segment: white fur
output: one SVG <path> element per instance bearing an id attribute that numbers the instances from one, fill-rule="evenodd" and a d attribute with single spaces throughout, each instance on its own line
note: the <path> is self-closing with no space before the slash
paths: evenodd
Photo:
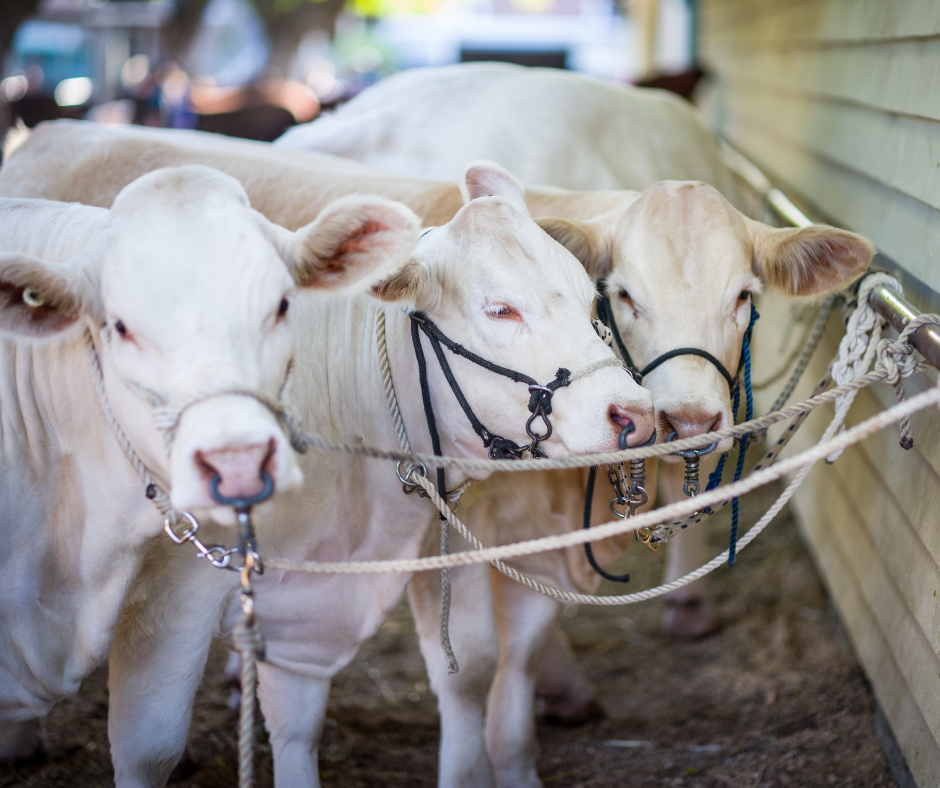
<path id="1" fill-rule="evenodd" d="M 534 224 L 519 201 L 501 194 L 474 199 L 420 240 L 409 264 L 372 291 L 395 302 L 386 308 L 363 296 L 340 304 L 299 296 L 292 308 L 300 335 L 289 397 L 305 424 L 332 437 L 387 446 L 397 445 L 384 398 L 374 340 L 376 310 L 385 308 L 394 381 L 413 446 L 429 451 L 408 320 L 397 305 L 424 309 L 447 334 L 484 357 L 547 382 L 562 365 L 573 370 L 611 355 L 589 324 L 593 285 L 578 262 Z M 155 539 L 132 591 L 110 655 L 110 733 L 118 785 L 159 785 L 183 749 L 193 695 L 209 644 L 224 613 L 227 629 L 238 609 L 233 597 L 238 578 L 206 566 L 192 551 Z M 268 658 L 261 675 L 261 700 L 271 727 L 278 785 L 316 784 L 316 745 L 329 678 L 351 660 L 362 640 L 374 633 L 410 579 L 403 575 L 323 576 L 268 572 L 256 582 L 257 605 L 265 627 Z M 301 491 L 271 505 L 258 533 L 263 554 L 330 560 L 418 556 L 432 508 L 416 496 L 404 496 L 391 464 L 311 450 L 299 460 L 305 481 Z M 556 432 L 544 447 L 553 456 L 614 448 L 620 428 L 607 417 L 612 405 L 630 411 L 641 440 L 653 431 L 651 399 L 624 371 L 611 366 L 556 393 L 552 417 Z M 453 370 L 479 418 L 495 433 L 523 442 L 529 394 L 526 388 L 453 357 Z M 485 457 L 485 451 L 460 410 L 425 344 L 430 363 L 432 396 L 445 453 Z M 60 142 L 76 169 L 94 161 L 94 137 L 111 133 L 63 124 Z M 272 155 L 269 168 L 249 169 L 252 184 L 268 178 L 277 191 L 309 183 L 314 170 L 278 168 Z M 136 155 L 119 140 L 183 140 L 187 137 L 133 131 L 113 133 L 112 155 Z M 7 181 L 32 187 L 28 142 L 12 159 Z M 494 303 L 510 304 L 522 320 L 494 318 Z M 206 540 L 230 541 L 231 532 L 207 522 Z M 334 181 L 331 193 L 356 188 L 354 181 Z M 57 194 L 55 178 L 41 184 L 46 194 Z M 193 148 L 182 142 L 178 155 L 193 156 Z M 47 153 L 32 162 L 37 167 L 49 166 Z M 298 195 L 295 217 L 308 209 Z M 96 190 L 109 177 L 96 175 Z M 46 142 L 58 132 L 46 129 Z"/>
<path id="2" fill-rule="evenodd" d="M 72 295 L 81 308 L 69 326 L 31 341 L 15 335 L 16 327 L 39 321 L 17 297 L 4 302 L 0 321 L 19 314 L 0 340 L 0 422 L 3 426 L 0 479 L 5 549 L 0 560 L 0 720 L 27 720 L 44 714 L 54 702 L 75 692 L 82 678 L 104 658 L 148 541 L 162 530 L 162 520 L 105 421 L 93 384 L 82 328 L 89 328 L 103 364 L 108 398 L 125 432 L 156 474 L 171 483 L 175 504 L 185 509 L 213 508 L 191 458 L 194 451 L 220 445 L 237 448 L 245 441 L 276 441 L 275 500 L 302 483 L 295 453 L 270 413 L 251 398 L 240 397 L 209 398 L 184 416 L 170 457 L 148 401 L 131 382 L 179 402 L 229 386 L 277 396 L 293 353 L 294 333 L 290 319 L 274 320 L 282 297 L 299 298 L 289 267 L 272 240 L 273 224 L 249 207 L 243 188 L 234 179 L 203 166 L 157 171 L 126 187 L 111 210 L 39 200 L 0 198 L 0 282 L 11 272 L 45 283 L 52 273 L 74 289 L 37 290 L 51 305 Z M 399 225 L 411 233 L 394 248 L 353 262 L 365 284 L 383 268 L 387 275 L 410 251 L 418 235 L 415 217 L 397 205 Z M 388 220 L 388 201 L 347 203 L 342 212 L 367 219 L 380 212 Z M 133 340 L 118 337 L 114 320 L 123 319 Z M 317 277 L 309 277 L 306 290 L 317 287 Z M 16 735 L 5 729 L 0 734 L 11 742 Z"/>

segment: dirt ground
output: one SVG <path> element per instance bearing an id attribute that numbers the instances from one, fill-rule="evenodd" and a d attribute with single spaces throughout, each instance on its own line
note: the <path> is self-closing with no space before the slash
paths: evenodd
<path id="1" fill-rule="evenodd" d="M 753 788 L 775 786 L 857 786 L 861 788 L 895 787 L 874 729 L 874 702 L 868 685 L 839 628 L 822 585 L 786 511 L 765 534 L 740 555 L 736 568 L 718 570 L 711 585 L 724 623 L 720 633 L 694 643 L 673 643 L 660 632 L 661 600 L 612 609 L 568 606 L 561 618 L 584 668 L 596 685 L 606 718 L 574 729 L 540 723 L 540 773 L 546 786 L 595 788 L 673 786 Z M 403 603 L 335 682 L 320 754 L 323 785 L 350 788 L 435 786 L 439 722 L 407 608 Z M 79 696 L 56 707 L 45 724 L 48 754 L 32 763 L 0 767 L 0 786 L 62 786 L 87 788 L 114 784 L 108 755 L 106 675 L 102 668 L 86 681 Z M 198 698 L 188 753 L 174 783 L 182 788 L 222 788 L 236 785 L 236 714 L 227 708 L 228 689 L 222 675 L 226 652 L 216 647 Z M 620 564 L 633 573 L 632 591 L 655 585 L 661 574 L 662 556 L 635 544 Z M 778 491 L 773 489 L 743 504 L 742 524 L 753 523 Z M 261 788 L 272 786 L 270 748 L 261 743 L 258 760 Z M 726 538 L 727 520 L 709 526 L 716 554 Z"/>

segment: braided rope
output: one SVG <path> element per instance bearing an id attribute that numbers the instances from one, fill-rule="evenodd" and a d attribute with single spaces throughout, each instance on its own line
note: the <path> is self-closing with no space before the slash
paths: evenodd
<path id="1" fill-rule="evenodd" d="M 411 448 L 395 392 L 391 374 L 390 360 L 387 345 L 385 310 L 379 309 L 376 320 L 376 339 L 386 401 L 396 434 L 403 451 L 411 452 Z M 459 672 L 459 665 L 452 647 L 449 630 L 450 611 L 452 602 L 452 585 L 449 567 L 441 571 L 442 591 L 442 606 L 440 626 L 440 642 L 450 676 Z M 446 527 L 441 527 L 440 552 L 443 556 L 449 553 L 449 533 Z M 470 484 L 465 481 L 455 499 L 452 493 L 448 494 L 449 499 L 456 502 Z"/>
<path id="2" fill-rule="evenodd" d="M 918 366 L 913 354 L 913 335 L 922 326 L 930 324 L 936 325 L 940 324 L 940 314 L 924 314 L 908 322 L 897 340 L 883 339 L 877 345 L 878 364 L 886 370 L 887 375 L 885 382 L 894 388 L 897 401 L 902 402 L 907 399 L 903 383 L 903 378 L 909 377 Z M 913 439 L 909 416 L 899 421 L 900 437 L 900 446 L 907 451 L 913 447 Z"/>
<path id="3" fill-rule="evenodd" d="M 257 682 L 257 661 L 263 653 L 263 638 L 258 617 L 254 615 L 244 615 L 238 619 L 233 629 L 232 640 L 241 660 L 241 699 L 239 713 L 239 734 L 238 738 L 239 764 L 238 774 L 239 788 L 254 788 L 254 717 Z"/>
<path id="4" fill-rule="evenodd" d="M 169 485 L 161 479 L 158 485 L 149 469 L 137 453 L 115 416 L 107 396 L 101 363 L 90 330 L 86 327 L 84 334 L 92 375 L 92 381 L 101 406 L 104 418 L 125 455 L 144 483 L 146 494 L 164 517 L 174 524 L 179 520 L 179 514 L 173 509 L 168 495 L 165 490 Z"/>
<path id="5" fill-rule="evenodd" d="M 623 521 L 612 522 L 586 530 L 581 529 L 563 534 L 480 550 L 415 559 L 353 562 L 306 562 L 274 558 L 266 560 L 266 566 L 275 569 L 321 573 L 336 573 L 347 574 L 421 571 L 490 562 L 559 549 L 608 538 L 655 525 L 668 519 L 687 516 L 702 506 L 712 505 L 729 498 L 743 495 L 819 460 L 833 452 L 854 444 L 903 417 L 940 403 L 940 386 L 932 388 L 886 410 L 827 441 L 737 482 Z M 436 505 L 443 500 L 435 494 L 431 495 L 431 483 L 419 476 L 412 479 L 424 488 Z M 456 518 L 448 506 L 445 515 L 454 527 Z"/>
<path id="6" fill-rule="evenodd" d="M 336 440 L 320 435 L 306 433 L 306 446 L 374 458 L 406 462 L 473 472 L 522 472 L 534 470 L 560 470 L 621 463 L 636 459 L 647 459 L 669 455 L 677 451 L 705 447 L 715 441 L 728 437 L 735 438 L 761 431 L 768 427 L 814 409 L 873 383 L 883 381 L 886 376 L 885 370 L 877 370 L 848 383 L 773 413 L 718 431 L 646 447 L 560 458 L 522 459 L 494 464 L 494 460 L 441 456 L 420 452 L 405 452 Z"/>
<path id="7" fill-rule="evenodd" d="M 870 293 L 874 287 L 881 285 L 895 289 L 899 293 L 903 294 L 903 288 L 897 279 L 885 273 L 875 273 L 865 277 L 858 288 L 857 305 L 847 321 L 845 334 L 840 342 L 837 359 L 832 366 L 832 377 L 837 384 L 842 384 L 856 377 L 869 368 L 875 357 L 881 330 L 885 324 L 884 319 L 874 311 L 869 302 Z M 846 394 L 836 402 L 836 414 L 842 416 L 843 420 L 855 398 L 856 392 Z M 834 462 L 842 452 L 836 452 L 828 458 L 828 462 Z"/>

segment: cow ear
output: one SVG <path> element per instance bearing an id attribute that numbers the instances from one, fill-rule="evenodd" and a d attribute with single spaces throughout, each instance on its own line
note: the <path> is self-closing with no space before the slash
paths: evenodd
<path id="1" fill-rule="evenodd" d="M 52 266 L 30 257 L 15 253 L 0 254 L 0 332 L 20 337 L 43 338 L 52 337 L 72 327 L 84 313 L 98 313 L 96 291 L 82 260 L 66 266 Z"/>
<path id="2" fill-rule="evenodd" d="M 477 161 L 468 165 L 460 182 L 460 189 L 466 203 L 481 197 L 493 196 L 507 198 L 528 215 L 528 208 L 525 201 L 525 195 L 523 186 L 510 172 L 494 162 L 486 161 Z"/>
<path id="3" fill-rule="evenodd" d="M 582 264 L 590 277 L 595 281 L 609 274 L 611 257 L 609 245 L 603 239 L 595 226 L 590 223 L 553 217 L 544 217 L 535 220 L 537 224 L 551 237 L 571 252 Z"/>
<path id="4" fill-rule="evenodd" d="M 767 284 L 786 295 L 795 296 L 821 295 L 845 285 L 862 274 L 867 268 L 875 252 L 872 243 L 863 236 L 826 225 L 816 225 L 795 229 L 779 229 L 748 219 L 746 223 L 753 245 L 753 269 Z"/>
<path id="5" fill-rule="evenodd" d="M 378 197 L 349 196 L 334 201 L 319 214 L 315 221 L 293 234 L 293 253 L 286 256 L 288 265 L 299 286 L 322 290 L 339 291 L 343 290 L 358 291 L 365 290 L 387 276 L 408 259 L 417 241 L 420 222 L 413 212 L 401 204 Z"/>

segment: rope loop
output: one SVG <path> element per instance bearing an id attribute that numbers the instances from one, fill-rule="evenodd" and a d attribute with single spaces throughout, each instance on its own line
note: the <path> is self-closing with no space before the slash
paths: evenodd
<path id="1" fill-rule="evenodd" d="M 876 368 L 882 368 L 886 374 L 885 382 L 894 388 L 896 398 L 899 403 L 906 401 L 906 394 L 903 384 L 903 379 L 910 377 L 918 368 L 912 343 L 914 333 L 925 324 L 940 324 L 940 316 L 933 314 L 924 314 L 911 321 L 903 330 L 897 340 L 881 339 L 876 346 L 877 361 Z M 903 449 L 908 450 L 914 446 L 909 415 L 899 420 L 900 444 Z"/>

